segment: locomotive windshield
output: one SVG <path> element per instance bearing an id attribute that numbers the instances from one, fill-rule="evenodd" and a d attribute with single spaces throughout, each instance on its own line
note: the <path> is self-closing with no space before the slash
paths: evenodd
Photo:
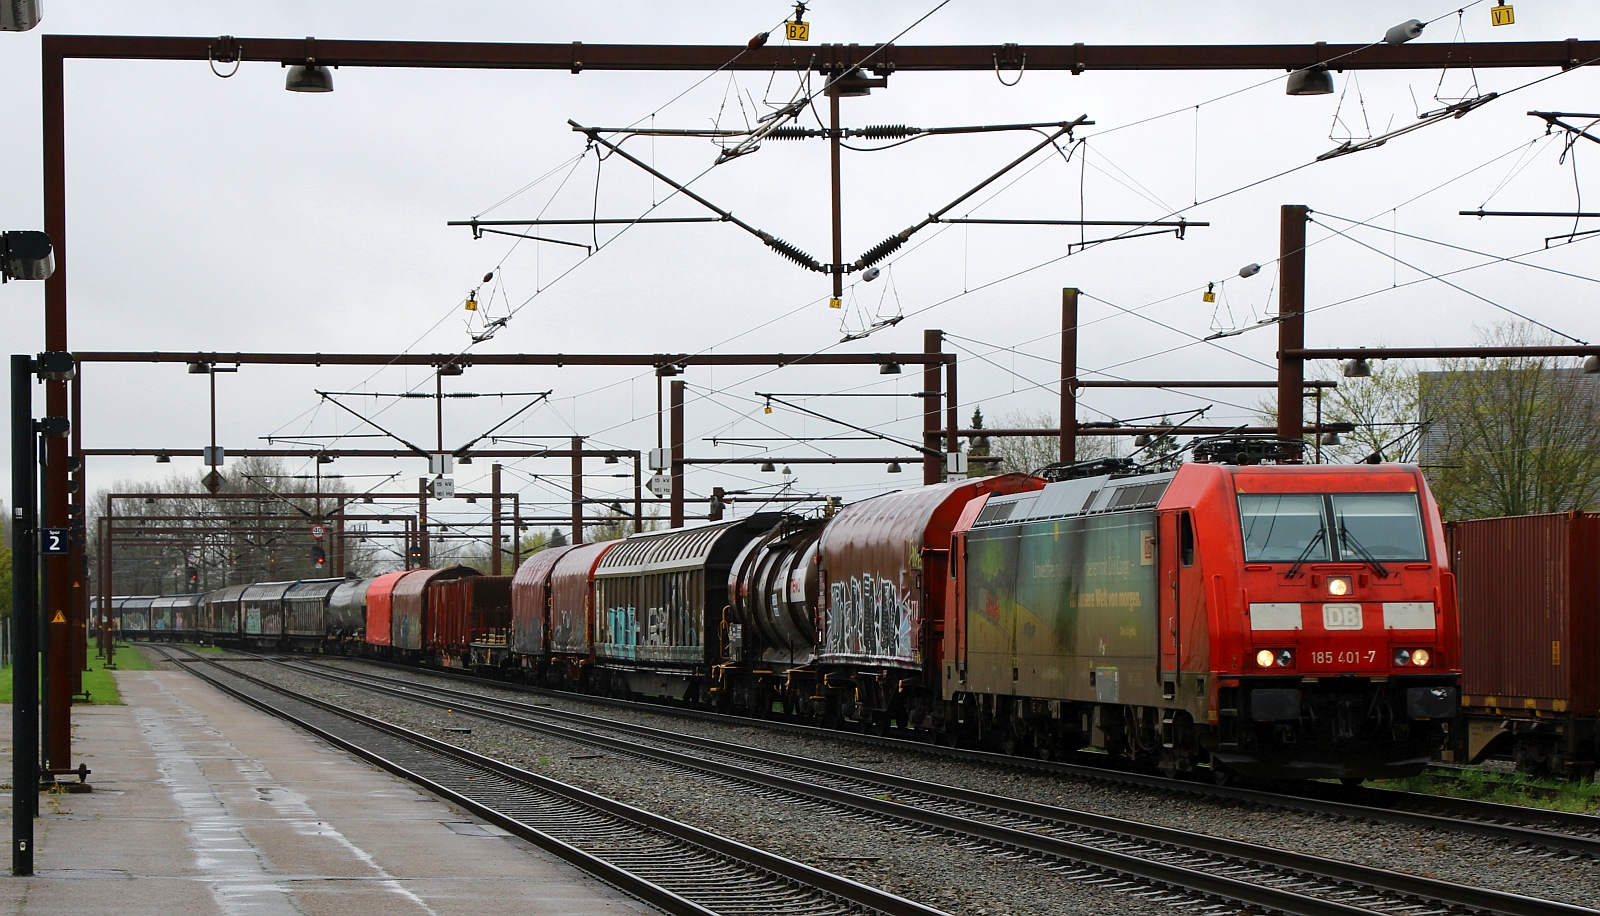
<path id="1" fill-rule="evenodd" d="M 1343 493 L 1335 494 L 1240 494 L 1239 499 L 1246 562 L 1294 562 L 1392 560 L 1428 560 L 1418 497 L 1411 493 Z"/>

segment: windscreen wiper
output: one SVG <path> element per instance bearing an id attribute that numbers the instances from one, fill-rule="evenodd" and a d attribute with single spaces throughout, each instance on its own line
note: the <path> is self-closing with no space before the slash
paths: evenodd
<path id="1" fill-rule="evenodd" d="M 1325 529 L 1320 527 L 1303 549 L 1290 568 L 1286 573 L 1286 578 L 1292 579 L 1298 576 L 1301 568 L 1309 558 L 1312 551 L 1325 539 Z"/>
<path id="2" fill-rule="evenodd" d="M 1342 514 L 1338 520 L 1341 547 L 1346 545 L 1353 549 L 1361 559 L 1370 564 L 1380 579 L 1387 578 L 1389 574 L 1385 566 L 1350 533 L 1345 525 Z"/>

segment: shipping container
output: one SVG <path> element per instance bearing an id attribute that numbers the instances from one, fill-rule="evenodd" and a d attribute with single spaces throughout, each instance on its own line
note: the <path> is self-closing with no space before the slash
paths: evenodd
<path id="1" fill-rule="evenodd" d="M 1596 721 L 1600 719 L 1600 513 L 1571 512 L 1453 522 L 1447 528 L 1457 580 L 1463 651 L 1462 706 L 1468 720 L 1466 754 L 1469 760 L 1509 750 L 1526 769 L 1568 772 L 1574 767 L 1592 768 L 1598 751 Z"/>

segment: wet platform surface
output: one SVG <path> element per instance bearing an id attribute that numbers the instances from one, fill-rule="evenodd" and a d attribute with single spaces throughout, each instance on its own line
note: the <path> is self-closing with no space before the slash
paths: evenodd
<path id="1" fill-rule="evenodd" d="M 656 911 L 531 845 L 479 820 L 375 767 L 219 692 L 183 671 L 118 672 L 124 706 L 75 706 L 72 766 L 86 764 L 92 793 L 43 793 L 35 829 L 35 877 L 11 877 L 9 856 L 0 889 L 4 912 L 34 916 L 92 916 L 96 914 L 225 914 L 247 916 L 370 914 L 495 914 L 648 914 Z M 7 784 L 11 775 L 10 706 L 0 706 L 4 746 L 0 761 Z M 8 802 L 2 824 L 9 849 L 12 825 Z"/>

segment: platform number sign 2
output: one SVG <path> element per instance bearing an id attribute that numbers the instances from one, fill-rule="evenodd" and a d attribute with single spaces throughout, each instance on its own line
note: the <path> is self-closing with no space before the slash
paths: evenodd
<path id="1" fill-rule="evenodd" d="M 67 528 L 42 528 L 39 533 L 40 539 L 39 549 L 42 554 L 50 555 L 65 554 L 69 552 L 70 548 L 69 535 L 71 531 Z"/>
<path id="2" fill-rule="evenodd" d="M 1513 25 L 1515 21 L 1514 18 L 1514 11 L 1512 6 L 1501 1 L 1500 3 L 1490 9 L 1492 25 L 1497 26 Z"/>

